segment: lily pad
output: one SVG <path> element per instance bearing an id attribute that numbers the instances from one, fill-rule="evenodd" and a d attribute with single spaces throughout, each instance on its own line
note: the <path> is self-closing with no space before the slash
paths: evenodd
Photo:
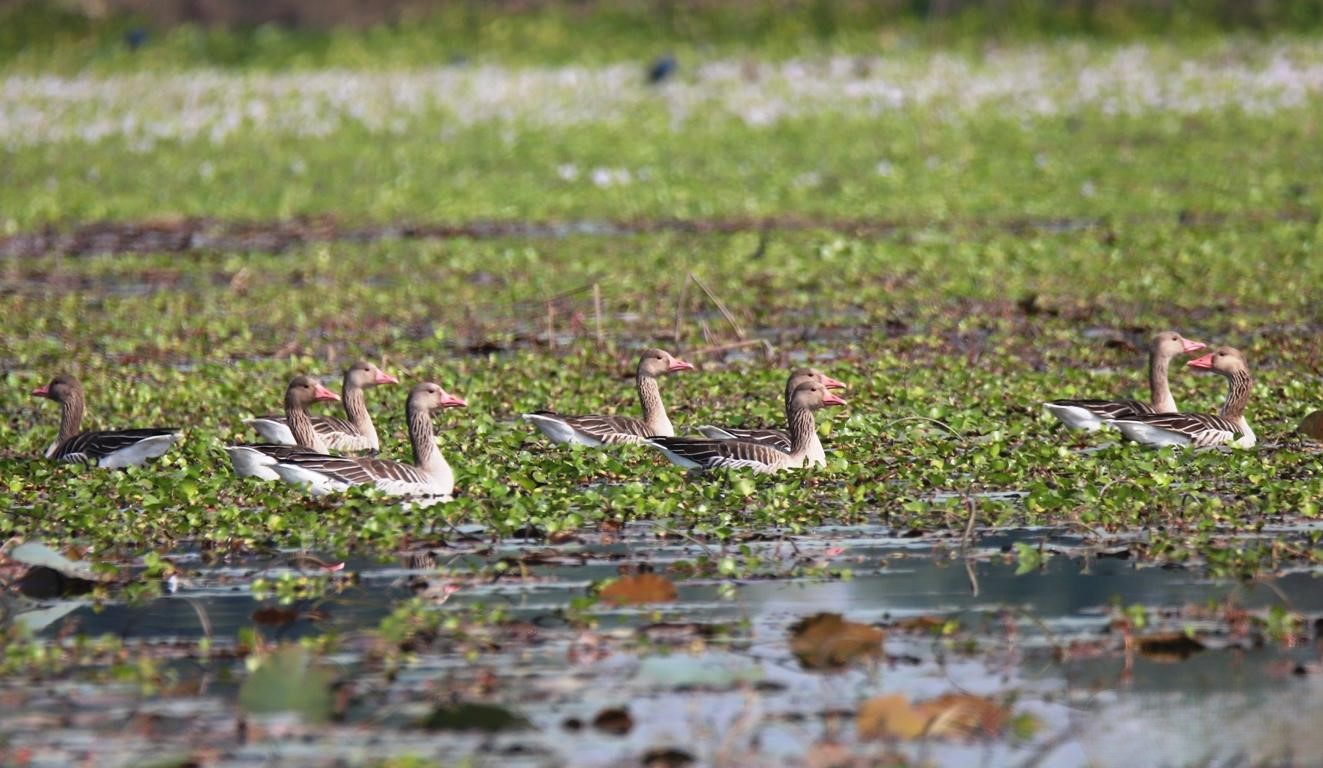
<path id="1" fill-rule="evenodd" d="M 332 711 L 332 673 L 319 664 L 315 656 L 308 650 L 298 645 L 286 645 L 264 659 L 243 684 L 239 693 L 239 704 L 244 711 L 255 714 L 290 712 L 299 713 L 307 723 L 319 723 L 329 721 Z"/>

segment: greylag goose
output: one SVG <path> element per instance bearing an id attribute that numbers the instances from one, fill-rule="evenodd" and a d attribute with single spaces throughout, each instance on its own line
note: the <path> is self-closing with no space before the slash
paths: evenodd
<path id="1" fill-rule="evenodd" d="M 524 419 L 531 422 L 554 443 L 561 444 L 567 443 L 594 446 L 644 442 L 649 437 L 674 435 L 674 429 L 668 417 L 661 398 L 657 378 L 665 374 L 689 370 L 694 370 L 694 366 L 660 349 L 647 349 L 641 353 L 636 375 L 636 385 L 643 413 L 643 419 L 616 415 L 566 416 L 549 411 L 522 414 Z"/>
<path id="2" fill-rule="evenodd" d="M 183 435 L 175 428 L 154 428 L 79 432 L 85 409 L 85 393 L 79 381 L 72 375 L 63 374 L 57 376 L 48 384 L 32 391 L 31 395 L 52 400 L 61 405 L 61 421 L 58 436 L 45 452 L 45 458 L 66 462 L 76 462 L 108 468 L 120 468 L 140 465 L 149 459 L 160 457 Z"/>
<path id="3" fill-rule="evenodd" d="M 278 459 L 291 452 L 301 450 L 326 451 L 325 443 L 316 432 L 307 408 L 311 403 L 338 400 L 339 396 L 322 385 L 316 378 L 305 375 L 297 375 L 290 381 L 285 394 L 285 419 L 297 446 L 274 444 L 225 446 L 225 450 L 237 475 L 241 477 L 256 477 L 263 480 L 275 480 L 279 477 L 272 468 Z"/>
<path id="4" fill-rule="evenodd" d="M 1150 343 L 1149 363 L 1150 403 L 1133 400 L 1072 399 L 1058 399 L 1043 404 L 1046 410 L 1070 428 L 1095 431 L 1110 420 L 1128 417 L 1135 414 L 1176 412 L 1177 408 L 1168 384 L 1168 371 L 1171 360 L 1179 355 L 1192 353 L 1206 347 L 1203 343 L 1186 339 L 1176 332 L 1167 331 L 1155 335 Z"/>
<path id="5" fill-rule="evenodd" d="M 844 400 L 833 394 L 820 382 L 809 380 L 798 386 L 786 406 L 786 414 L 791 442 L 791 451 L 787 452 L 765 444 L 735 440 L 718 440 L 698 438 L 654 437 L 647 442 L 663 452 L 672 463 L 682 467 L 703 469 L 724 468 L 751 468 L 756 472 L 767 473 L 809 465 L 809 452 L 812 436 L 817 432 L 813 412 L 825 406 L 846 404 Z"/>
<path id="6" fill-rule="evenodd" d="M 750 429 L 726 428 L 709 425 L 702 425 L 698 429 L 707 438 L 717 440 L 738 440 L 769 445 L 785 452 L 791 452 L 791 440 L 788 431 L 777 429 Z M 813 368 L 801 368 L 792 372 L 787 381 L 785 392 L 785 400 L 786 406 L 799 385 L 807 381 L 816 381 L 828 389 L 845 389 L 847 385 Z M 808 451 L 808 461 L 810 465 L 821 466 L 826 465 L 825 453 L 816 430 L 812 434 Z"/>
<path id="7" fill-rule="evenodd" d="M 1256 443 L 1256 437 L 1244 414 L 1251 393 L 1252 377 L 1243 354 L 1234 348 L 1225 346 L 1186 364 L 1198 371 L 1215 373 L 1228 379 L 1228 392 L 1219 415 L 1182 413 L 1136 414 L 1110 422 L 1132 440 L 1146 445 L 1159 447 L 1167 445 L 1205 447 L 1229 444 L 1241 448 L 1252 448 Z"/>
<path id="8" fill-rule="evenodd" d="M 443 408 L 468 406 L 463 398 L 447 393 L 437 384 L 424 381 L 410 391 L 406 406 L 408 432 L 414 455 L 414 465 L 373 458 L 338 457 L 303 451 L 293 451 L 283 456 L 272 468 L 280 477 L 290 483 L 309 486 L 315 495 L 339 492 L 355 485 L 372 485 L 389 495 L 449 498 L 453 492 L 454 480 L 452 469 L 437 447 L 432 419 L 433 412 Z"/>
<path id="9" fill-rule="evenodd" d="M 379 439 L 366 404 L 364 388 L 399 383 L 398 379 L 369 362 L 360 361 L 345 371 L 342 388 L 344 409 L 347 419 L 330 416 L 312 416 L 311 421 L 314 430 L 326 447 L 333 451 L 376 454 L 380 449 Z M 298 445 L 289 427 L 286 416 L 280 415 L 269 415 L 248 420 L 244 423 L 254 428 L 268 443 L 291 446 Z"/>

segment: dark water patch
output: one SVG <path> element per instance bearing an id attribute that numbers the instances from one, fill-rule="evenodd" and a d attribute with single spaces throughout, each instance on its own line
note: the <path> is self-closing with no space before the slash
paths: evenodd
<path id="1" fill-rule="evenodd" d="M 561 239 L 576 236 L 614 237 L 665 232 L 692 234 L 728 234 L 750 232 L 828 230 L 860 236 L 884 236 L 902 232 L 929 230 L 955 231 L 994 230 L 1018 235 L 1035 232 L 1056 233 L 1097 230 L 1110 237 L 1112 220 L 1093 217 L 999 217 L 923 220 L 784 215 L 761 217 L 587 219 L 535 221 L 485 220 L 448 223 L 403 223 L 371 226 L 348 224 L 332 216 L 315 216 L 273 221 L 229 221 L 205 217 L 158 221 L 100 221 L 62 229 L 56 226 L 0 238 L 0 257 L 22 258 L 26 257 L 128 253 L 241 252 L 279 253 L 308 244 L 340 241 L 366 243 L 384 240 L 483 239 L 512 237 Z M 1187 228 L 1205 228 L 1266 221 L 1317 222 L 1317 212 L 1294 209 L 1234 213 L 1188 211 L 1127 216 L 1120 222 L 1127 225 L 1160 223 Z"/>

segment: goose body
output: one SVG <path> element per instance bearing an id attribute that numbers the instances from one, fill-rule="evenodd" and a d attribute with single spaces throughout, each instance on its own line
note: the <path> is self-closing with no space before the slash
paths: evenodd
<path id="1" fill-rule="evenodd" d="M 1070 428 L 1095 431 L 1111 421 L 1141 414 L 1170 413 L 1178 410 L 1169 388 L 1168 373 L 1171 360 L 1182 354 L 1189 354 L 1204 348 L 1203 343 L 1186 339 L 1177 333 L 1169 331 L 1157 334 L 1151 341 L 1149 356 L 1150 399 L 1148 403 L 1127 399 L 1116 400 L 1098 399 L 1059 399 L 1044 403 L 1044 408 Z"/>
<path id="2" fill-rule="evenodd" d="M 1198 370 L 1213 372 L 1228 380 L 1228 394 L 1219 415 L 1185 413 L 1135 414 L 1110 422 L 1131 440 L 1154 447 L 1169 446 L 1190 446 L 1202 448 L 1222 445 L 1249 448 L 1256 444 L 1256 437 L 1244 415 L 1252 384 L 1252 378 L 1243 355 L 1236 348 L 1222 347 L 1214 352 L 1192 361 L 1187 365 Z"/>
<path id="3" fill-rule="evenodd" d="M 33 391 L 31 395 L 53 400 L 61 405 L 61 423 L 59 435 L 44 453 L 45 458 L 58 461 L 80 463 L 107 468 L 121 468 L 140 465 L 151 459 L 160 457 L 182 438 L 182 434 L 174 428 L 157 428 L 91 431 L 79 432 L 85 409 L 85 392 L 75 377 L 66 374 L 57 376 L 48 384 Z"/>
<path id="4" fill-rule="evenodd" d="M 694 369 L 694 366 L 661 349 L 649 349 L 642 352 L 636 374 L 636 385 L 644 418 L 611 415 L 566 416 L 550 411 L 539 411 L 523 414 L 523 418 L 534 425 L 553 443 L 595 446 L 644 443 L 650 437 L 675 435 L 661 398 L 657 378 L 665 374 Z"/>
<path id="5" fill-rule="evenodd" d="M 360 361 L 345 371 L 342 388 L 345 418 L 330 416 L 311 416 L 312 428 L 320 442 L 318 449 L 354 453 L 377 453 L 380 449 L 379 438 L 367 407 L 364 392 L 365 388 L 398 383 L 398 379 L 369 362 Z M 271 444 L 293 446 L 298 445 L 285 415 L 270 415 L 251 419 L 245 422 Z"/>
<path id="6" fill-rule="evenodd" d="M 426 382 L 413 387 L 406 406 L 406 414 L 415 461 L 413 465 L 369 457 L 340 457 L 298 450 L 284 454 L 272 464 L 271 469 L 282 479 L 293 484 L 307 486 L 315 496 L 341 492 L 354 485 L 370 485 L 387 494 L 395 496 L 417 496 L 447 499 L 452 496 L 454 485 L 453 470 L 437 448 L 431 413 L 442 408 L 467 406 L 466 401 L 445 391 L 436 383 Z"/>
<path id="7" fill-rule="evenodd" d="M 766 444 L 732 439 L 714 439 L 675 437 L 653 437 L 647 443 L 662 452 L 673 464 L 692 469 L 750 469 L 759 473 L 770 473 L 813 465 L 809 455 L 811 436 L 817 435 L 813 411 L 828 405 L 842 405 L 846 402 L 830 392 L 820 382 L 808 380 L 798 386 L 788 400 L 786 408 L 791 446 L 788 452 Z"/>
<path id="8" fill-rule="evenodd" d="M 264 480 L 278 480 L 279 476 L 274 469 L 275 463 L 282 458 L 299 450 L 326 451 L 325 443 L 315 431 L 312 419 L 306 410 L 310 403 L 337 400 L 341 398 L 326 388 L 314 377 L 300 375 L 293 378 L 287 387 L 285 398 L 285 425 L 291 432 L 296 445 L 273 444 L 233 445 L 225 447 L 235 473 L 240 477 L 254 477 Z"/>
<path id="9" fill-rule="evenodd" d="M 779 429 L 747 429 L 722 427 L 711 425 L 702 425 L 697 429 L 707 438 L 713 440 L 732 440 L 767 446 L 787 453 L 792 450 L 792 442 L 789 432 Z M 807 381 L 817 381 L 829 390 L 846 388 L 845 384 L 812 368 L 802 368 L 793 371 L 787 381 L 785 397 L 787 404 L 798 386 Z M 807 457 L 809 465 L 823 466 L 826 464 L 825 450 L 815 429 L 811 436 Z"/>

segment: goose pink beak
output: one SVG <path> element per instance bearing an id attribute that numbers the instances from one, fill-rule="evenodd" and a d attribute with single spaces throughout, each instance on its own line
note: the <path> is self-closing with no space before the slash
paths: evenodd
<path id="1" fill-rule="evenodd" d="M 674 372 L 690 370 L 695 370 L 695 366 L 685 361 L 676 358 L 672 358 L 668 366 L 668 372 Z"/>
<path id="2" fill-rule="evenodd" d="M 463 398 L 452 394 L 443 392 L 441 400 L 441 407 L 467 407 L 468 405 L 467 401 Z"/>
<path id="3" fill-rule="evenodd" d="M 328 389 L 325 386 L 318 384 L 314 392 L 314 401 L 318 402 L 329 401 L 337 401 L 341 399 L 339 395 Z"/>
<path id="4" fill-rule="evenodd" d="M 392 375 L 386 373 L 378 368 L 374 368 L 374 383 L 377 385 L 396 384 L 400 383 L 398 379 Z"/>
<path id="5" fill-rule="evenodd" d="M 41 397 L 49 397 L 49 385 L 43 385 L 33 390 L 31 393 L 32 396 Z"/>
<path id="6" fill-rule="evenodd" d="M 1213 366 L 1213 355 L 1210 353 L 1190 361 L 1187 364 L 1188 367 L 1204 370 L 1212 370 Z"/>
<path id="7" fill-rule="evenodd" d="M 831 389 L 846 389 L 848 388 L 846 384 L 823 373 L 821 376 L 823 386 L 830 390 Z"/>
<path id="8" fill-rule="evenodd" d="M 1195 352 L 1206 347 L 1204 343 L 1186 339 L 1182 337 L 1181 340 L 1183 347 L 1183 351 L 1187 354 Z"/>
<path id="9" fill-rule="evenodd" d="M 827 391 L 823 398 L 823 405 L 846 405 L 846 401 L 838 396 Z"/>

